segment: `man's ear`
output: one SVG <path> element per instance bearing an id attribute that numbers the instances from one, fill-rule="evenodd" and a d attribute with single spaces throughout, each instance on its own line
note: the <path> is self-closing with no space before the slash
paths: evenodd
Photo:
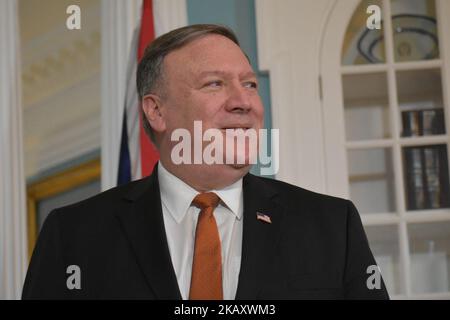
<path id="1" fill-rule="evenodd" d="M 161 100 L 159 96 L 153 94 L 149 94 L 144 96 L 142 100 L 142 105 L 143 111 L 149 123 L 154 131 L 160 133 L 166 131 L 166 125 L 165 120 L 161 111 Z"/>

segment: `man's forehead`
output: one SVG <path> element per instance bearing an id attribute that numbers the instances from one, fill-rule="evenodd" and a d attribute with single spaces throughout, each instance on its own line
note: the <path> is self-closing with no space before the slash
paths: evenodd
<path id="1" fill-rule="evenodd" d="M 254 77 L 255 75 L 251 66 L 245 55 L 239 46 L 229 39 L 220 35 L 207 35 L 195 40 L 179 49 L 173 51 L 166 56 L 164 63 L 168 68 L 168 72 L 183 73 L 187 71 L 196 77 L 202 77 L 210 75 L 220 75 L 225 76 L 226 74 L 237 73 L 242 77 Z"/>
<path id="2" fill-rule="evenodd" d="M 245 55 L 239 46 L 227 37 L 215 34 L 210 34 L 201 37 L 190 42 L 182 47 L 171 52 L 166 56 L 167 60 L 178 60 L 182 59 L 187 62 L 185 59 L 200 63 L 208 59 L 221 59 L 230 58 L 245 57 Z"/>

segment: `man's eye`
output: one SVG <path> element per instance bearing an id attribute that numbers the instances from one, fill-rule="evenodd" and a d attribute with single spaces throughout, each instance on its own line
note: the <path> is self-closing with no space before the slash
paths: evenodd
<path id="1" fill-rule="evenodd" d="M 209 87 L 220 87 L 222 85 L 222 81 L 216 80 L 218 81 L 211 81 L 205 84 L 207 85 L 204 86 Z"/>
<path id="2" fill-rule="evenodd" d="M 258 87 L 258 86 L 257 82 L 251 81 L 247 82 L 245 82 L 244 85 L 245 87 L 250 88 L 257 89 Z"/>

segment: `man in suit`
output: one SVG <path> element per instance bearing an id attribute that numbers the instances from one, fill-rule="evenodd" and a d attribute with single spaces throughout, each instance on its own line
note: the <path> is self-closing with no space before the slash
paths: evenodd
<path id="1" fill-rule="evenodd" d="M 226 28 L 214 25 L 194 25 L 175 30 L 156 39 L 147 49 L 138 67 L 137 82 L 144 113 L 144 126 L 160 152 L 160 159 L 151 176 L 107 191 L 79 203 L 55 210 L 48 217 L 43 227 L 30 264 L 23 292 L 23 298 L 72 298 L 204 299 L 387 299 L 388 295 L 380 275 L 368 272 L 376 263 L 370 250 L 357 210 L 350 201 L 319 194 L 282 182 L 249 174 L 251 151 L 244 147 L 242 163 L 175 163 L 172 152 L 176 144 L 171 137 L 174 131 L 181 128 L 194 135 L 194 121 L 202 121 L 202 130 L 217 129 L 223 133 L 230 129 L 259 130 L 263 124 L 263 106 L 257 90 L 257 79 L 233 32 Z M 203 141 L 200 152 L 209 144 Z"/>

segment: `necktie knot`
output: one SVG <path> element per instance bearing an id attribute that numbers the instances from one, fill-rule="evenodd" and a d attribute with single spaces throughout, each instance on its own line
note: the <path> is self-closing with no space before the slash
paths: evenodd
<path id="1" fill-rule="evenodd" d="M 193 204 L 200 208 L 200 209 L 211 208 L 216 208 L 219 202 L 220 198 L 213 192 L 209 192 L 205 193 L 201 193 L 196 196 L 193 201 Z"/>

